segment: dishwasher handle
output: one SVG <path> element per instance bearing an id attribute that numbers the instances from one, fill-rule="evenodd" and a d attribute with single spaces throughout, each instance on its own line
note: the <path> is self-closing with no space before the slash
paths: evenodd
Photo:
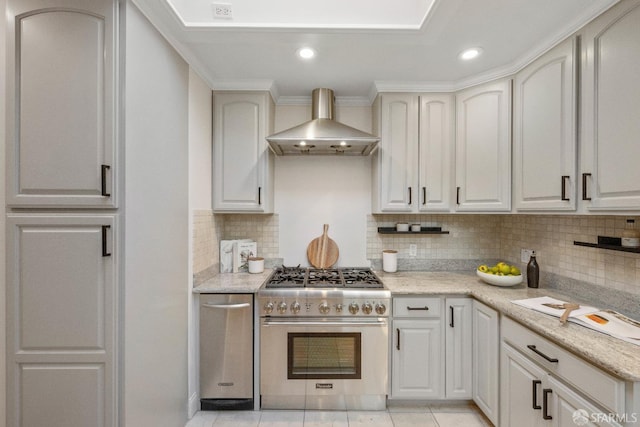
<path id="1" fill-rule="evenodd" d="M 203 302 L 202 307 L 208 308 L 223 309 L 237 309 L 246 308 L 250 307 L 250 303 L 227 304 L 218 304 L 204 303 Z"/>

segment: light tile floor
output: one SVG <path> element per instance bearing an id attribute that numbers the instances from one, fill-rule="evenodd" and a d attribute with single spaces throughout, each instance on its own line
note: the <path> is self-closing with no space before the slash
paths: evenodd
<path id="1" fill-rule="evenodd" d="M 473 403 L 449 404 L 406 404 L 390 404 L 387 411 L 292 411 L 276 410 L 248 411 L 200 411 L 187 423 L 186 427 L 487 427 L 492 425 Z"/>

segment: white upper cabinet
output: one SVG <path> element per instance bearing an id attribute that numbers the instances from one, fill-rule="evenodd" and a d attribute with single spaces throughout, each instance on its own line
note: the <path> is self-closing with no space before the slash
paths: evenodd
<path id="1" fill-rule="evenodd" d="M 529 65 L 514 77 L 514 107 L 513 111 L 514 129 L 514 161 L 515 209 L 520 210 L 576 210 L 576 162 L 577 158 L 576 137 L 576 95 L 577 69 L 575 59 L 576 39 L 572 38 L 565 41 Z"/>
<path id="2" fill-rule="evenodd" d="M 451 194 L 453 147 L 453 96 L 448 94 L 430 94 L 420 95 L 419 136 L 419 169 L 418 186 L 419 199 L 418 211 L 449 211 L 451 206 Z"/>
<path id="3" fill-rule="evenodd" d="M 411 94 L 390 94 L 386 93 L 378 96 L 374 104 L 374 130 L 380 138 L 379 144 L 374 156 L 373 167 L 373 212 L 411 212 L 416 204 L 414 191 L 414 178 L 417 167 L 416 161 L 418 150 L 418 96 Z"/>
<path id="4" fill-rule="evenodd" d="M 582 31 L 583 49 L 582 61 L 581 174 L 581 195 L 588 210 L 640 210 L 640 79 L 640 24 L 640 4 L 636 1 L 624 1 L 596 19 Z"/>
<path id="5" fill-rule="evenodd" d="M 511 205 L 511 80 L 502 80 L 481 85 L 459 92 L 456 97 L 456 211 L 510 211 Z"/>
<path id="6" fill-rule="evenodd" d="M 219 212 L 244 212 L 273 213 L 273 157 L 265 138 L 273 131 L 274 104 L 269 92 L 213 92 L 213 210 Z"/>
<path id="7" fill-rule="evenodd" d="M 406 212 L 447 211 L 450 207 L 450 182 L 452 139 L 452 96 L 445 94 L 433 94 L 423 95 L 403 93 L 399 94 L 384 93 L 378 96 L 374 105 L 374 127 L 381 139 L 373 160 L 373 211 L 382 213 L 391 212 Z"/>
<path id="8" fill-rule="evenodd" d="M 57 1 L 55 9 L 50 7 L 51 2 L 27 0 L 13 3 L 12 12 L 17 16 L 8 22 L 7 67 L 8 87 L 16 89 L 7 92 L 7 143 L 8 147 L 7 202 L 10 207 L 116 207 L 116 118 L 115 114 L 116 84 L 116 44 L 117 26 L 114 20 L 116 2 L 65 0 Z"/>

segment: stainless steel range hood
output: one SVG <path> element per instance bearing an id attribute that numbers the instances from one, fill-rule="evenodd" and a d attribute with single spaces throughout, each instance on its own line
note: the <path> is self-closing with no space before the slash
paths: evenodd
<path id="1" fill-rule="evenodd" d="M 348 155 L 365 156 L 371 154 L 377 146 L 379 138 L 349 126 L 345 125 L 334 120 L 335 97 L 332 89 L 321 88 L 312 90 L 312 120 L 275 134 L 271 135 L 266 138 L 273 151 L 278 155 Z"/>

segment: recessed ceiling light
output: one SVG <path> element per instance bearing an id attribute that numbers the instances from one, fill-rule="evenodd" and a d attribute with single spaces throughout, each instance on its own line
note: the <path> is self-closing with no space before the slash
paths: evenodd
<path id="1" fill-rule="evenodd" d="M 303 59 L 310 59 L 314 57 L 316 53 L 314 49 L 307 47 L 306 47 L 299 49 L 297 52 L 298 56 Z"/>
<path id="2" fill-rule="evenodd" d="M 481 54 L 482 52 L 482 48 L 476 47 L 468 49 L 467 49 L 462 52 L 459 54 L 459 58 L 463 60 L 470 60 L 475 58 Z"/>

